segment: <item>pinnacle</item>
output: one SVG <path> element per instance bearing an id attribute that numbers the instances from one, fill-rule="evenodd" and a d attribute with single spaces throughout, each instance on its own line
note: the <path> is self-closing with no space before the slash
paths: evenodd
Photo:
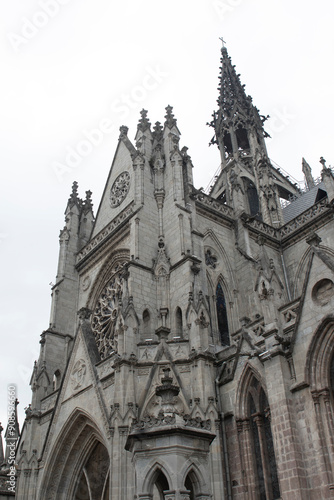
<path id="1" fill-rule="evenodd" d="M 174 126 L 176 126 L 176 120 L 173 113 L 172 114 L 173 108 L 173 107 L 169 105 L 165 108 L 166 112 L 165 119 L 166 119 L 165 124 L 167 126 L 170 128 L 171 128 Z"/>
<path id="2" fill-rule="evenodd" d="M 163 128 L 160 122 L 158 121 L 157 121 L 154 126 L 153 132 L 153 136 L 157 142 L 160 142 L 162 138 L 163 132 Z"/>
<path id="3" fill-rule="evenodd" d="M 72 192 L 68 201 L 69 205 L 70 204 L 80 203 L 81 200 L 78 197 L 78 182 L 74 181 L 72 187 Z"/>
<path id="4" fill-rule="evenodd" d="M 93 205 L 91 197 L 92 193 L 89 189 L 87 192 L 86 190 L 86 198 L 84 202 L 84 208 L 87 209 L 92 209 Z"/>
<path id="5" fill-rule="evenodd" d="M 138 124 L 137 128 L 143 132 L 150 128 L 151 124 L 147 117 L 147 110 L 143 109 L 142 109 L 140 113 L 141 117 Z"/>

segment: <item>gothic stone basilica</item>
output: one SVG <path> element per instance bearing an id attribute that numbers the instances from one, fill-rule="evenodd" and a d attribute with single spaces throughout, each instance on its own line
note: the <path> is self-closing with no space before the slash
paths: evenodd
<path id="1" fill-rule="evenodd" d="M 212 118 L 213 140 L 221 155 L 221 166 L 208 193 L 193 187 L 192 162 L 186 147 L 180 147 L 180 133 L 170 105 L 166 109 L 165 123 L 152 125 L 143 109 L 133 144 L 128 137 L 128 128 L 122 125 L 115 155 L 96 218 L 93 213 L 90 191 L 80 200 L 75 182 L 65 211 L 65 228 L 61 231 L 57 279 L 53 287 L 50 327 L 41 334 L 40 359 L 35 363 L 31 381 L 32 397 L 18 446 L 18 477 L 16 498 L 22 500 L 222 500 L 283 500 L 326 499 L 334 497 L 334 259 L 333 240 L 334 175 L 322 157 L 321 179 L 313 180 L 310 166 L 302 160 L 306 182 L 303 190 L 271 162 L 266 151 L 264 121 L 240 81 L 225 47 L 222 48 L 218 104 Z"/>

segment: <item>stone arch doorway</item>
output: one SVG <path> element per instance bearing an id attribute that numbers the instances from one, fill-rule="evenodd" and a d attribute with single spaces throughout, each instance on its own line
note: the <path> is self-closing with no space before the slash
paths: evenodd
<path id="1" fill-rule="evenodd" d="M 49 454 L 50 459 L 45 464 L 42 482 L 38 500 L 107 500 L 109 496 L 110 470 L 110 458 L 102 435 L 94 422 L 85 414 L 77 409 L 71 416 L 64 425 L 63 429 Z"/>

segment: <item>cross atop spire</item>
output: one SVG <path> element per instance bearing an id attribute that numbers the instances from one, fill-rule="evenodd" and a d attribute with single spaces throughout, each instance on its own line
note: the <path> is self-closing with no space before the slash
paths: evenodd
<path id="1" fill-rule="evenodd" d="M 226 49 L 226 44 L 225 46 L 226 43 L 224 39 L 222 38 L 224 37 L 219 37 L 220 41 L 221 39 L 222 45 L 222 49 Z"/>

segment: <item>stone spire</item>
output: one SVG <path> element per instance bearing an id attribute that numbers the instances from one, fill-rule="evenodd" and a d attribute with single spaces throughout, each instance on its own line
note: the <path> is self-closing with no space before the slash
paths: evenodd
<path id="1" fill-rule="evenodd" d="M 78 196 L 78 182 L 74 181 L 72 187 L 72 191 L 68 200 L 67 209 L 70 208 L 71 208 L 76 204 L 80 207 L 82 203 L 82 201 Z"/>
<path id="2" fill-rule="evenodd" d="M 306 183 L 309 190 L 315 186 L 314 180 L 312 176 L 312 173 L 310 165 L 308 164 L 304 158 L 302 158 L 302 170 L 305 176 Z"/>
<path id="3" fill-rule="evenodd" d="M 165 120 L 166 118 L 165 125 L 166 126 L 171 129 L 174 125 L 175 127 L 177 122 L 176 120 L 173 113 L 172 114 L 173 108 L 173 107 L 169 105 L 165 108 L 166 111 Z"/>
<path id="4" fill-rule="evenodd" d="M 147 117 L 147 110 L 143 109 L 142 109 L 140 113 L 141 117 L 137 126 L 137 129 L 142 131 L 143 133 L 148 129 L 150 129 L 151 124 Z"/>
<path id="5" fill-rule="evenodd" d="M 221 50 L 219 85 L 218 89 L 219 93 L 217 102 L 218 106 L 218 110 L 213 113 L 213 120 L 208 124 L 214 128 L 215 134 L 210 144 L 217 144 L 220 150 L 222 158 L 222 166 L 224 167 L 229 159 L 236 158 L 249 154 L 255 155 L 256 149 L 266 154 L 266 149 L 264 141 L 264 137 L 269 137 L 263 128 L 263 124 L 267 118 L 259 114 L 258 110 L 252 103 L 252 98 L 246 94 L 245 87 L 240 80 L 240 75 L 236 73 L 235 68 L 224 45 Z"/>

